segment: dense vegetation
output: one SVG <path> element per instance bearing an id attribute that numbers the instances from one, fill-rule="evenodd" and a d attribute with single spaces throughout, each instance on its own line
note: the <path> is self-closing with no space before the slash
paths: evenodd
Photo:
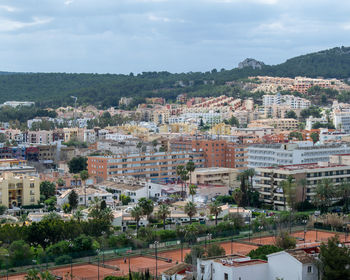
<path id="1" fill-rule="evenodd" d="M 265 75 L 289 77 L 302 76 L 315 77 L 322 76 L 328 78 L 350 78 L 350 48 L 340 47 L 292 58 L 281 64 L 273 66 L 265 65 L 260 69 L 253 69 L 249 67 L 241 69 L 235 68 L 231 70 L 222 69 L 219 71 L 215 69 L 205 72 L 194 72 L 174 74 L 167 72 L 145 72 L 135 75 L 131 73 L 127 75 L 105 74 L 78 74 L 56 73 L 6 73 L 6 75 L 0 75 L 0 102 L 11 100 L 22 100 L 35 101 L 38 106 L 42 107 L 47 106 L 54 107 L 73 104 L 72 95 L 77 96 L 79 104 L 94 104 L 102 107 L 117 106 L 121 96 L 135 96 L 132 106 L 144 101 L 145 97 L 163 97 L 169 100 L 174 100 L 179 93 L 186 93 L 190 96 L 209 96 L 225 94 L 240 97 L 244 97 L 245 92 L 241 89 L 239 80 L 255 75 Z M 226 81 L 238 81 L 234 86 L 225 86 Z"/>

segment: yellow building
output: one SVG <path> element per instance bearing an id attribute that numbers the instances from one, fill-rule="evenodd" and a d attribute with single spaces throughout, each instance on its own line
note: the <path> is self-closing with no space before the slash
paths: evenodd
<path id="1" fill-rule="evenodd" d="M 210 134 L 215 135 L 231 135 L 231 126 L 224 123 L 220 123 L 215 125 L 210 129 Z"/>
<path id="2" fill-rule="evenodd" d="M 40 199 L 40 178 L 26 175 L 15 175 L 9 172 L 3 174 L 0 178 L 0 200 L 1 204 L 9 208 L 30 205 L 35 205 L 39 203 Z"/>

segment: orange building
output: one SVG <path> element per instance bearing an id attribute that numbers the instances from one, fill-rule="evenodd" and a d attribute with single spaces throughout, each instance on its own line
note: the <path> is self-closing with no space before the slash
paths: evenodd
<path id="1" fill-rule="evenodd" d="M 172 151 L 190 151 L 203 152 L 205 160 L 205 167 L 224 167 L 231 168 L 246 169 L 247 163 L 247 158 L 246 153 L 245 146 L 224 140 L 198 139 L 184 139 L 180 139 L 172 140 L 170 143 L 170 147 Z"/>

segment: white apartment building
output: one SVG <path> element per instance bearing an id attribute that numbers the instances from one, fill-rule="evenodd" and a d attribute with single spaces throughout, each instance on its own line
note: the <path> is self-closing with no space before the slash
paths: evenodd
<path id="1" fill-rule="evenodd" d="M 113 203 L 113 196 L 111 193 L 104 190 L 92 188 L 93 187 L 87 187 L 85 188 L 81 187 L 79 188 L 75 188 L 74 191 L 77 193 L 78 197 L 78 205 L 80 206 L 87 205 L 87 206 L 91 204 L 94 200 L 96 198 L 103 200 L 105 200 L 107 204 L 109 204 Z M 68 189 L 60 195 L 57 199 L 57 205 L 61 206 L 67 203 L 69 203 L 69 195 L 73 190 L 74 189 Z"/>
<path id="2" fill-rule="evenodd" d="M 350 112 L 334 112 L 333 115 L 333 122 L 336 129 L 340 129 L 345 132 L 348 133 L 350 133 Z"/>
<path id="3" fill-rule="evenodd" d="M 240 255 L 235 255 L 197 260 L 197 279 L 200 280 L 274 280 L 278 279 L 289 280 L 318 280 L 318 270 L 313 256 L 302 250 L 287 250 L 268 255 L 268 261 L 258 260 L 253 260 L 248 257 Z"/>
<path id="4" fill-rule="evenodd" d="M 330 180 L 335 184 L 348 183 L 350 182 L 350 166 L 341 164 L 324 162 L 319 162 L 321 163 L 286 165 L 273 167 L 257 168 L 256 170 L 257 174 L 255 177 L 255 188 L 259 191 L 261 200 L 265 203 L 273 205 L 274 209 L 284 210 L 284 206 L 288 206 L 285 202 L 285 196 L 283 193 L 283 189 L 281 186 L 281 182 L 291 177 L 297 185 L 296 194 L 297 202 L 307 200 L 311 203 L 314 199 L 316 186 L 325 179 Z M 307 183 L 303 187 L 299 182 L 304 179 Z"/>
<path id="5" fill-rule="evenodd" d="M 132 135 L 128 135 L 117 133 L 110 133 L 112 134 L 107 134 L 105 138 L 107 140 L 120 141 L 124 141 L 124 140 L 133 138 L 133 136 Z"/>
<path id="6" fill-rule="evenodd" d="M 313 145 L 313 143 L 309 141 L 302 141 L 293 143 L 283 144 L 278 143 L 274 144 L 255 144 L 251 145 L 247 148 L 248 162 L 248 168 L 267 167 L 277 165 L 303 164 L 321 162 L 329 162 L 329 156 L 335 154 L 345 154 L 350 153 L 350 147 L 345 144 L 341 144 Z"/>
<path id="7" fill-rule="evenodd" d="M 222 113 L 218 113 L 211 111 L 210 112 L 204 113 L 186 113 L 181 115 L 185 120 L 190 121 L 191 119 L 195 121 L 198 124 L 200 124 L 201 120 L 203 120 L 203 123 L 206 124 L 211 124 L 209 125 L 221 123 L 223 119 Z"/>
<path id="8" fill-rule="evenodd" d="M 288 105 L 293 109 L 305 109 L 311 106 L 311 102 L 309 100 L 291 95 L 282 95 L 279 93 L 275 94 L 277 95 L 264 95 L 263 98 L 263 106 L 282 105 Z"/>
<path id="9" fill-rule="evenodd" d="M 319 123 L 323 124 L 327 124 L 328 122 L 328 120 L 324 117 L 319 118 L 315 118 L 311 116 L 310 117 L 306 119 L 306 124 L 305 129 L 307 130 L 311 130 L 314 124 Z"/>

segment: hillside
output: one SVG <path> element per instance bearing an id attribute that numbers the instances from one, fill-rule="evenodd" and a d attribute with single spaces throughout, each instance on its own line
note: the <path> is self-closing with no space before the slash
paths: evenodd
<path id="1" fill-rule="evenodd" d="M 174 74 L 167 72 L 146 72 L 136 75 L 96 74 L 37 73 L 14 73 L 0 72 L 0 102 L 11 100 L 20 100 L 35 101 L 39 107 L 49 106 L 56 107 L 63 105 L 72 104 L 71 95 L 78 96 L 78 104 L 94 104 L 103 107 L 116 106 L 121 96 L 132 96 L 136 98 L 135 105 L 146 97 L 151 96 L 161 96 L 174 101 L 177 95 L 185 92 L 193 96 L 202 96 L 226 94 L 234 96 L 243 96 L 247 94 L 238 87 L 232 87 L 224 86 L 225 82 L 242 79 L 254 75 L 265 75 L 289 77 L 302 76 L 315 77 L 322 76 L 328 78 L 350 78 L 350 48 L 340 47 L 300 56 L 290 59 L 283 63 L 271 66 L 262 64 L 260 68 L 253 69 L 252 67 L 235 68 L 231 70 L 213 70 L 205 73 L 194 72 Z"/>

